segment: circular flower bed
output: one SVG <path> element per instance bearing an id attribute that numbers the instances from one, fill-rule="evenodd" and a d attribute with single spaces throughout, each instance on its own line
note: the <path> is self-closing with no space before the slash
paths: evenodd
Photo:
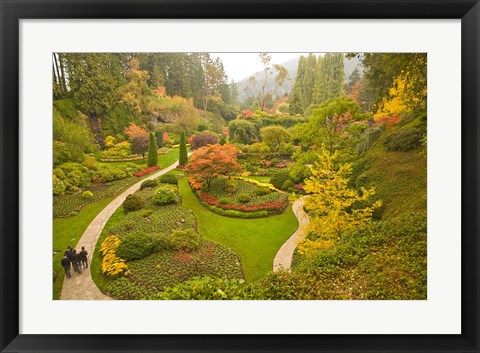
<path id="1" fill-rule="evenodd" d="M 288 204 L 288 195 L 270 186 L 253 181 L 244 179 L 220 177 L 212 180 L 209 190 L 197 190 L 196 193 L 202 203 L 213 212 L 226 216 L 244 218 L 252 218 L 265 217 L 270 215 L 282 213 Z"/>

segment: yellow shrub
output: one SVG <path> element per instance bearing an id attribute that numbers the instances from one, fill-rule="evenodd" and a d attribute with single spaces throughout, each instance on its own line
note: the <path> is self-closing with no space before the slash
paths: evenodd
<path id="1" fill-rule="evenodd" d="M 116 257 L 115 251 L 120 243 L 120 239 L 115 235 L 111 235 L 105 239 L 102 243 L 100 247 L 100 252 L 103 258 L 102 261 L 102 272 L 109 276 L 115 276 L 124 273 L 128 268 L 124 260 L 117 256 Z"/>

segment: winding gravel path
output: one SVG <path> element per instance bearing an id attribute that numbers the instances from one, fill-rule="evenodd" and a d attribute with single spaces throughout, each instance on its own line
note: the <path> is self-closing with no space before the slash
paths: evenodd
<path id="1" fill-rule="evenodd" d="M 292 209 L 299 222 L 299 226 L 295 232 L 281 247 L 277 253 L 274 259 L 273 264 L 273 272 L 284 270 L 290 271 L 292 263 L 293 254 L 298 244 L 305 236 L 307 232 L 307 227 L 309 223 L 309 217 L 303 209 L 304 203 L 306 196 L 305 196 L 293 202 Z"/>
<path id="2" fill-rule="evenodd" d="M 61 300 L 107 300 L 112 299 L 101 292 L 95 284 L 91 276 L 90 269 L 91 256 L 94 252 L 97 241 L 105 225 L 114 212 L 120 207 L 128 195 L 132 194 L 139 189 L 142 182 L 149 179 L 154 179 L 174 169 L 178 166 L 178 161 L 168 167 L 160 170 L 135 184 L 126 190 L 106 206 L 94 219 L 89 225 L 80 239 L 76 247 L 78 252 L 83 245 L 89 255 L 89 268 L 83 269 L 81 274 L 74 273 L 72 268 L 72 278 L 64 278 L 61 296 Z"/>

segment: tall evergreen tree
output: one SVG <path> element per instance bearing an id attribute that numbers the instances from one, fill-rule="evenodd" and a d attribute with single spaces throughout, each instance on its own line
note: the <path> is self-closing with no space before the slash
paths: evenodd
<path id="1" fill-rule="evenodd" d="M 181 132 L 180 137 L 179 156 L 179 165 L 181 166 L 185 166 L 188 162 L 188 156 L 186 142 L 185 133 L 183 132 Z"/>
<path id="2" fill-rule="evenodd" d="M 157 146 L 158 148 L 162 148 L 163 146 L 163 131 L 156 131 L 155 134 Z"/>
<path id="3" fill-rule="evenodd" d="M 315 55 L 310 53 L 305 60 L 305 69 L 303 78 L 302 91 L 302 107 L 304 113 L 312 103 L 316 76 L 315 73 L 316 69 L 317 59 Z"/>
<path id="4" fill-rule="evenodd" d="M 147 163 L 148 167 L 151 167 L 159 165 L 158 164 L 157 147 L 155 138 L 153 133 L 151 132 L 149 135 L 149 143 L 148 156 Z"/>
<path id="5" fill-rule="evenodd" d="M 326 53 L 323 58 L 317 62 L 317 65 L 315 85 L 313 93 L 313 103 L 320 104 L 324 102 L 344 95 L 344 57 L 343 53 Z"/>
<path id="6" fill-rule="evenodd" d="M 302 92 L 303 94 L 303 89 L 305 69 L 305 58 L 302 54 L 299 59 L 298 64 L 296 76 L 294 82 L 289 99 L 289 110 L 291 114 L 302 114 L 304 113 L 302 101 L 303 97 Z"/>

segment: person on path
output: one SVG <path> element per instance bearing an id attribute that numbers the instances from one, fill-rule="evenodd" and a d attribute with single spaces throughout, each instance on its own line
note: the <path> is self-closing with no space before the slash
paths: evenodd
<path id="1" fill-rule="evenodd" d="M 79 273 L 80 275 L 81 273 L 81 257 L 79 253 L 78 254 L 74 248 L 73 253 L 73 265 L 74 271 Z"/>
<path id="2" fill-rule="evenodd" d="M 61 260 L 61 264 L 65 271 L 67 278 L 70 278 L 71 276 L 71 262 L 67 256 L 66 253 L 63 258 Z"/>
<path id="3" fill-rule="evenodd" d="M 71 247 L 69 246 L 66 251 L 65 254 L 70 261 L 72 264 L 73 262 L 73 252 Z"/>
<path id="4" fill-rule="evenodd" d="M 84 247 L 82 247 L 80 253 L 82 264 L 84 268 L 88 268 L 88 259 L 87 261 L 88 254 Z"/>

